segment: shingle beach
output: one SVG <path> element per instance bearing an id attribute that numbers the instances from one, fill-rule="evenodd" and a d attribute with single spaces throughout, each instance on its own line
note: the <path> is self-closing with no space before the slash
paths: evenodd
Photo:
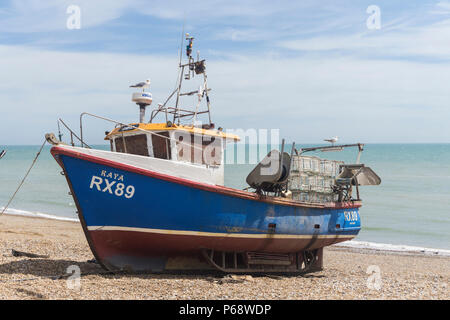
<path id="1" fill-rule="evenodd" d="M 95 263 L 89 262 L 93 257 L 79 223 L 36 218 L 4 215 L 0 217 L 0 299 L 243 299 L 247 300 L 262 299 L 449 299 L 450 257 L 388 252 L 332 246 L 325 249 L 324 258 L 324 271 L 298 276 L 279 275 L 275 276 L 226 276 L 219 274 L 110 274 Z M 67 271 L 72 265 L 79 266 L 82 275 L 78 286 Z M 12 250 L 39 255 L 35 257 L 23 256 L 19 254 L 14 255 Z"/>

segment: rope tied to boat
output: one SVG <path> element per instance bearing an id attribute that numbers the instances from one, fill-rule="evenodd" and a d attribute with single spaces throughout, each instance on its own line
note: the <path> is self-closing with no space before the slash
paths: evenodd
<path id="1" fill-rule="evenodd" d="M 32 163 L 21 182 L 14 193 L 9 200 L 6 206 L 5 206 L 0 214 L 0 216 L 3 215 L 20 189 L 28 176 L 31 170 L 35 164 L 38 158 L 41 153 L 44 146 L 46 142 L 46 139 L 44 139 L 44 141 L 34 159 Z"/>

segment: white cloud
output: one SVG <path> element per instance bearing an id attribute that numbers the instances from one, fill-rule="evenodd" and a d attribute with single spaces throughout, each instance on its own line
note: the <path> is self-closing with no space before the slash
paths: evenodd
<path id="1" fill-rule="evenodd" d="M 302 3 L 297 3 L 290 1 L 279 1 L 275 3 L 269 1 L 259 0 L 248 0 L 244 1 L 238 0 L 227 0 L 229 1 L 213 0 L 208 1 L 200 0 L 183 1 L 177 0 L 153 0 L 142 6 L 140 12 L 150 15 L 162 18 L 183 19 L 187 19 L 187 21 L 194 21 L 198 20 L 202 21 L 213 18 L 222 17 L 264 17 L 276 14 L 281 12 L 285 12 L 294 7 L 298 8 L 302 7 L 309 6 L 309 0 Z"/>
<path id="2" fill-rule="evenodd" d="M 17 0 L 8 2 L 10 4 L 0 11 L 0 29 L 10 32 L 43 32 L 63 30 L 66 28 L 66 21 L 69 16 L 66 11 L 70 5 L 76 5 L 80 7 L 81 11 L 82 28 L 88 28 L 100 25 L 120 17 L 128 10 L 138 13 L 165 19 L 174 19 L 192 21 L 204 21 L 212 18 L 236 16 L 259 17 L 271 14 L 280 9 L 267 2 L 259 0 L 253 0 L 244 2 L 238 1 L 207 1 L 193 0 L 189 1 L 155 0 L 150 1 L 144 0 L 122 0 L 118 1 L 102 0 L 48 0 L 44 1 L 38 0 Z"/>
<path id="3" fill-rule="evenodd" d="M 429 18 L 411 13 L 410 17 L 400 12 L 394 19 L 388 20 L 382 19 L 381 30 L 371 30 L 365 29 L 343 33 L 333 34 L 328 33 L 306 37 L 278 41 L 277 45 L 281 48 L 299 51 L 333 54 L 335 52 L 340 55 L 382 58 L 402 58 L 409 59 L 414 58 L 449 59 L 450 53 L 450 18 L 441 16 L 433 18 L 429 13 L 445 13 L 450 6 L 450 2 L 440 2 L 424 15 Z M 382 9 L 382 18 L 384 12 Z"/>
<path id="4" fill-rule="evenodd" d="M 449 14 L 450 12 L 450 2 L 446 1 L 439 1 L 436 5 L 433 11 L 431 12 L 438 14 Z"/>
<path id="5" fill-rule="evenodd" d="M 327 136 L 337 135 L 348 141 L 377 142 L 422 142 L 431 141 L 450 142 L 450 127 L 447 123 L 450 118 L 448 84 L 450 80 L 450 63 L 430 64 L 409 61 L 367 60 L 352 58 L 316 58 L 305 56 L 301 58 L 279 59 L 263 55 L 210 60 L 207 64 L 214 122 L 226 128 L 281 128 L 281 134 L 300 143 L 318 141 Z M 55 131 L 57 117 L 63 117 L 73 128 L 78 128 L 79 113 L 88 111 L 124 121 L 135 121 L 138 116 L 137 108 L 130 100 L 129 84 L 151 77 L 155 104 L 163 101 L 174 88 L 176 77 L 177 56 L 169 56 L 96 53 L 69 53 L 40 50 L 28 47 L 0 46 L 0 108 L 3 120 L 0 129 L 0 144 L 29 143 L 39 144 L 46 131 Z M 86 132 L 89 141 L 100 142 L 104 131 L 110 129 L 110 125 L 96 120 L 88 120 L 89 128 Z"/>
<path id="6" fill-rule="evenodd" d="M 62 117 L 78 129 L 78 117 L 81 112 L 86 111 L 125 118 L 129 121 L 135 120 L 137 113 L 136 108 L 130 101 L 131 92 L 128 87 L 131 83 L 144 80 L 148 77 L 154 79 L 153 90 L 159 98 L 167 94 L 168 87 L 173 86 L 176 73 L 176 57 L 170 58 L 156 56 L 120 55 L 97 53 L 70 53 L 40 50 L 29 47 L 0 46 L 0 70 L 0 106 L 2 117 L 8 124 L 0 129 L 2 144 L 16 142 L 27 143 L 27 141 L 38 143 L 46 131 L 54 130 L 57 117 Z M 17 125 L 25 129 L 16 132 Z M 100 127 L 106 130 L 110 125 Z M 102 129 L 96 133 L 102 135 Z"/>
<path id="7" fill-rule="evenodd" d="M 69 16 L 66 9 L 71 5 L 76 5 L 80 7 L 81 11 L 81 16 L 82 28 L 88 28 L 100 25 L 106 22 L 120 17 L 127 8 L 136 7 L 140 0 L 123 0 L 119 1 L 99 0 L 92 1 L 90 0 L 48 0 L 44 1 L 38 0 L 20 0 L 16 1 L 11 1 L 9 6 L 0 13 L 0 29 L 10 32 L 25 32 L 23 33 L 58 31 L 66 29 L 66 22 Z"/>
<path id="8" fill-rule="evenodd" d="M 145 15 L 164 19 L 184 21 L 192 25 L 219 25 L 220 23 L 259 26 L 266 26 L 266 17 L 285 17 L 296 10 L 300 13 L 304 9 L 312 6 L 312 1 L 295 2 L 291 1 L 279 1 L 275 3 L 262 0 L 230 0 L 226 1 L 216 0 L 192 0 L 188 1 L 174 0 L 120 0 L 116 1 L 104 0 L 48 0 L 44 1 L 38 0 L 18 0 L 7 2 L 0 11 L 0 28 L 9 32 L 43 32 L 64 30 L 66 26 L 66 21 L 69 16 L 66 11 L 69 5 L 76 5 L 80 7 L 81 11 L 82 28 L 88 28 L 101 25 L 120 17 L 128 11 L 137 14 Z M 271 22 L 278 21 L 282 25 L 285 21 L 278 19 Z"/>
<path id="9" fill-rule="evenodd" d="M 450 52 L 450 43 L 448 40 L 450 36 L 450 20 L 424 28 L 409 30 L 401 32 L 384 33 L 376 34 L 377 30 L 372 33 L 357 34 L 338 36 L 324 36 L 307 39 L 285 41 L 279 42 L 280 47 L 294 50 L 305 51 L 321 51 L 342 50 L 351 55 L 360 55 L 382 57 L 424 57 L 448 59 Z"/>

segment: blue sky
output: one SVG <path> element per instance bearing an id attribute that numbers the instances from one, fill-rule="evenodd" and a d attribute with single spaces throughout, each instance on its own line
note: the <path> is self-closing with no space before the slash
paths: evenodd
<path id="1" fill-rule="evenodd" d="M 138 110 L 130 101 L 129 84 L 151 78 L 154 104 L 164 101 L 175 85 L 181 28 L 195 36 L 194 48 L 206 59 L 209 83 L 212 88 L 213 121 L 225 128 L 280 128 L 282 136 L 300 143 L 320 142 L 323 138 L 338 135 L 342 142 L 450 142 L 450 1 L 234 1 L 230 1 L 56 0 L 23 0 L 0 2 L 0 109 L 3 120 L 0 129 L 0 144 L 39 144 L 46 132 L 56 131 L 56 119 L 60 117 L 77 129 L 80 112 L 88 111 L 124 121 L 137 121 Z M 88 122 L 88 141 L 101 143 L 103 134 L 110 126 L 93 120 Z M 69 30 L 66 25 L 69 5 L 77 5 L 81 11 L 81 29 Z M 371 4 L 380 8 L 380 29 L 369 29 L 366 22 L 370 15 L 366 10 Z"/>

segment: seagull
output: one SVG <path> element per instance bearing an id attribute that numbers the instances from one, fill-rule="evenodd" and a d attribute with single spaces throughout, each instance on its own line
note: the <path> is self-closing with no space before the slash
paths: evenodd
<path id="1" fill-rule="evenodd" d="M 329 142 L 333 145 L 338 141 L 338 137 L 336 136 L 334 137 L 333 137 L 329 139 L 325 139 L 323 140 Z"/>
<path id="2" fill-rule="evenodd" d="M 144 82 L 141 82 L 134 85 L 131 85 L 130 88 L 142 88 L 144 91 L 144 89 L 149 87 L 150 83 L 150 79 L 148 79 Z"/>

